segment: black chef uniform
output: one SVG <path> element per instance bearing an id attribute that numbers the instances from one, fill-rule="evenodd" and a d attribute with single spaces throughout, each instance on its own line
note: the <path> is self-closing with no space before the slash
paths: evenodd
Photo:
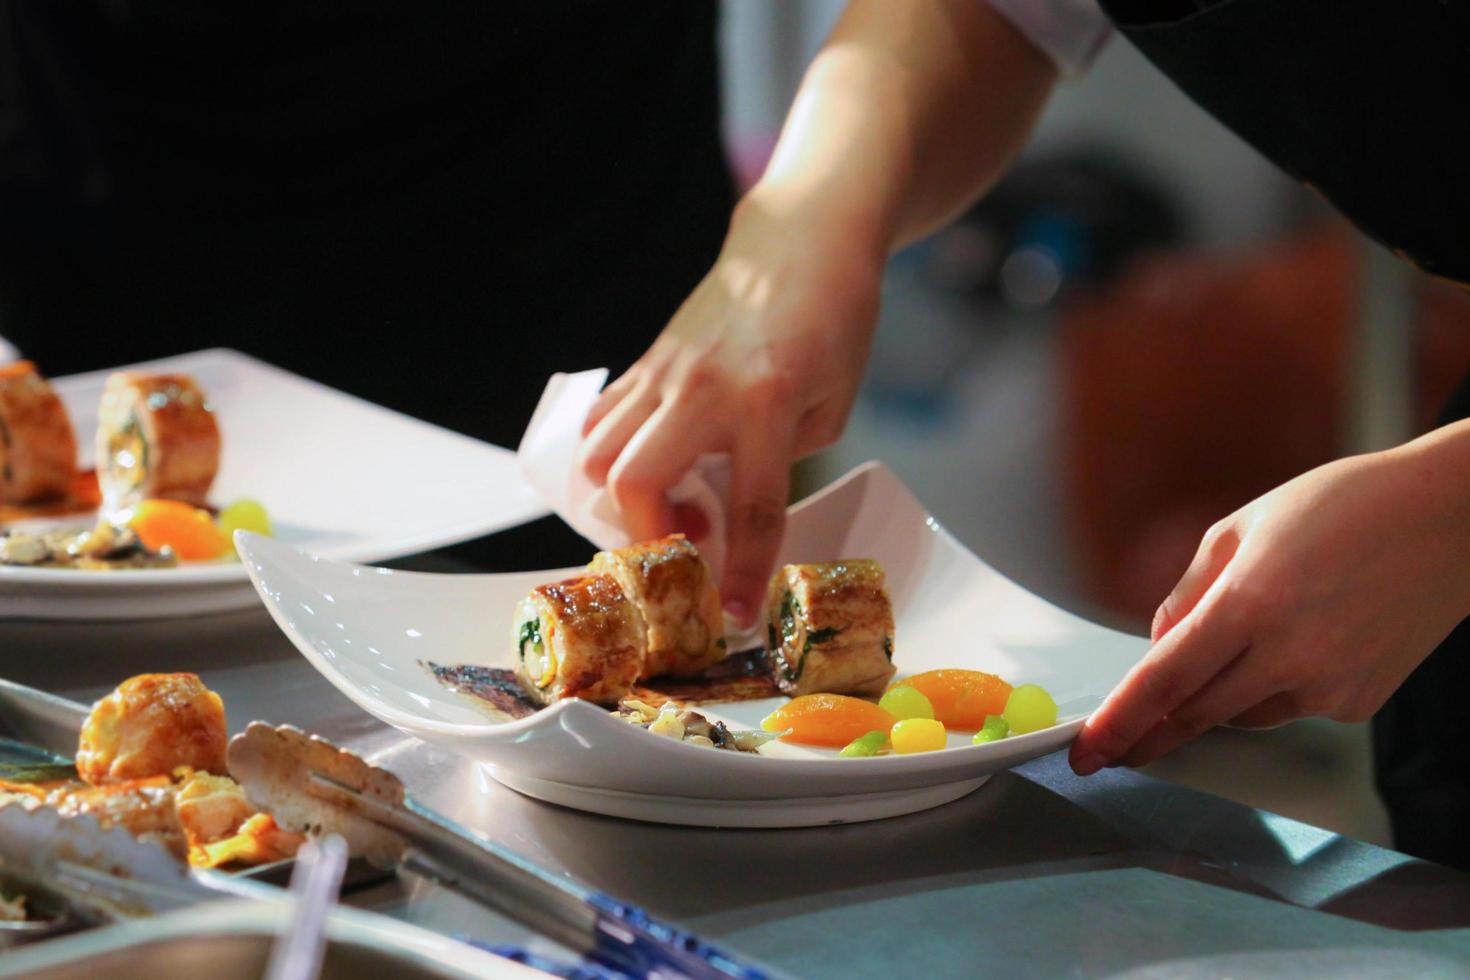
<path id="1" fill-rule="evenodd" d="M 239 348 L 344 390 L 502 445 L 515 445 L 549 373 L 602 366 L 621 372 L 647 347 L 718 255 L 734 195 L 720 141 L 714 0 L 663 0 L 630 6 L 616 0 L 259 0 L 250 4 L 162 0 L 0 0 L 0 331 L 51 376 L 219 345 Z M 521 563 L 535 568 L 586 560 L 581 543 L 574 554 L 538 550 Z"/>
<path id="2" fill-rule="evenodd" d="M 1338 0 L 1101 0 L 1120 31 L 1192 98 L 1289 173 L 1317 190 L 1366 232 L 1431 274 L 1470 283 L 1470 186 L 1464 172 L 1463 123 L 1470 86 L 1470 5 L 1442 0 L 1389 0 L 1347 5 Z M 1470 712 L 1463 697 L 1470 688 L 1470 627 L 1463 623 L 1399 690 L 1374 720 L 1377 784 L 1390 812 L 1397 846 L 1408 853 L 1470 870 Z M 1470 388 L 1463 383 L 1441 422 L 1455 421 L 1470 413 Z"/>

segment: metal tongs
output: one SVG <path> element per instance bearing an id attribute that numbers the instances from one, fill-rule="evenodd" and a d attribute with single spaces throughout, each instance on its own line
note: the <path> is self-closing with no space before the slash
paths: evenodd
<path id="1" fill-rule="evenodd" d="M 606 967 L 636 976 L 694 980 L 766 980 L 771 971 L 744 963 L 683 930 L 656 920 L 639 908 L 548 872 L 411 799 L 396 776 L 290 725 L 275 728 L 256 721 L 231 742 L 228 767 L 256 806 L 269 812 L 284 829 L 341 834 L 356 853 L 363 853 L 376 863 L 394 864 L 443 884 Z"/>

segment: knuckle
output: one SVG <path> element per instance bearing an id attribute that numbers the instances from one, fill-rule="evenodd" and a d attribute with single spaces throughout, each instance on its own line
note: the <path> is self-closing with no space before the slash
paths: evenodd
<path id="1" fill-rule="evenodd" d="M 748 382 L 745 393 L 748 401 L 763 406 L 781 405 L 791 400 L 797 390 L 795 379 L 788 371 L 772 368 L 762 372 Z"/>
<path id="2" fill-rule="evenodd" d="M 1182 709 L 1167 717 L 1166 724 L 1169 730 L 1184 741 L 1192 740 L 1212 729 L 1215 725 L 1213 721 L 1196 710 L 1192 709 Z"/>
<path id="3" fill-rule="evenodd" d="M 647 495 L 658 491 L 649 477 L 632 459 L 625 457 L 614 464 L 608 475 L 607 486 L 615 500 L 622 501 Z"/>
<path id="4" fill-rule="evenodd" d="M 1252 633 L 1257 633 L 1277 622 L 1283 607 L 1289 606 L 1290 600 L 1281 589 L 1270 587 L 1256 576 L 1237 576 L 1230 579 L 1225 583 L 1223 601 L 1219 604 L 1221 615 L 1225 616 L 1238 628 L 1243 628 Z"/>
<path id="5" fill-rule="evenodd" d="M 743 536 L 759 538 L 778 537 L 784 527 L 785 509 L 784 502 L 773 496 L 762 496 L 743 501 L 733 506 L 730 513 L 730 523 Z"/>
<path id="6" fill-rule="evenodd" d="M 1136 678 L 1137 692 L 1148 703 L 1162 709 L 1173 707 L 1179 699 L 1180 683 L 1173 671 L 1160 667 L 1142 670 Z"/>

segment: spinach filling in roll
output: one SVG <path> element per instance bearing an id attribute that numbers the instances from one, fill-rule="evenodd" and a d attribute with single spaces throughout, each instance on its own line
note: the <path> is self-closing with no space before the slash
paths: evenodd
<path id="1" fill-rule="evenodd" d="M 896 671 L 892 663 L 894 620 L 882 565 L 871 559 L 856 559 L 816 564 L 788 565 L 779 570 L 769 587 L 766 606 L 767 644 L 775 680 L 782 691 L 792 696 L 818 692 L 845 694 L 879 694 Z"/>
<path id="2" fill-rule="evenodd" d="M 614 580 L 607 576 L 588 576 L 535 587 L 518 605 L 511 638 L 517 650 L 515 675 L 531 699 L 544 704 L 575 696 L 610 708 L 630 693 L 643 665 L 643 627 L 639 613 Z"/>
<path id="3" fill-rule="evenodd" d="M 110 512 L 148 498 L 168 498 L 202 507 L 219 465 L 221 438 L 214 414 L 201 388 L 192 378 L 182 375 L 149 375 L 121 371 L 109 377 L 102 396 L 97 437 L 97 473 L 105 510 Z"/>

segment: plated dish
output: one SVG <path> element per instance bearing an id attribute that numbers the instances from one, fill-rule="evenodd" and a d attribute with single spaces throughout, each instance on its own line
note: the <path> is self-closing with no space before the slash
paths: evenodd
<path id="1" fill-rule="evenodd" d="M 169 420 L 147 406 L 160 392 L 119 385 L 105 395 L 109 379 L 117 374 L 188 377 L 207 397 L 218 432 L 218 467 L 204 500 L 223 506 L 244 497 L 266 503 L 274 535 L 321 555 L 368 562 L 416 553 L 513 526 L 547 512 L 520 476 L 513 453 L 378 407 L 275 368 L 235 351 L 214 350 L 53 380 L 41 423 L 59 432 L 66 421 L 76 449 L 23 464 L 29 486 L 7 493 L 11 500 L 36 493 L 37 482 L 57 484 L 59 473 L 92 470 L 100 460 L 116 459 L 115 471 L 104 465 L 103 482 L 119 487 L 119 495 L 176 496 L 175 503 L 189 506 L 208 467 L 211 441 L 195 417 Z M 0 565 L 0 609 L 8 616 L 45 619 L 133 619 L 202 614 L 249 606 L 256 602 L 243 569 L 235 561 L 184 561 L 176 567 L 149 568 L 145 576 L 96 570 Z M 126 453 L 162 441 L 189 447 L 173 466 L 126 466 Z M 103 492 L 92 488 L 93 510 L 25 521 L 25 531 L 91 526 Z M 176 406 L 192 401 L 181 388 Z M 34 396 L 33 385 L 16 383 Z"/>
<path id="2" fill-rule="evenodd" d="M 870 463 L 792 508 L 780 560 L 783 565 L 817 564 L 845 554 L 871 559 L 883 569 L 896 634 L 895 680 L 940 669 L 968 668 L 1044 687 L 1060 709 L 1056 726 L 979 745 L 971 732 L 947 732 L 944 750 L 862 759 L 840 758 L 840 748 L 772 742 L 756 753 L 709 751 L 650 736 L 603 707 L 577 698 L 562 699 L 519 720 L 498 720 L 424 667 L 428 663 L 517 671 L 520 652 L 508 639 L 525 621 L 523 600 L 547 583 L 587 577 L 586 568 L 487 576 L 435 576 L 364 568 L 304 554 L 276 540 L 238 535 L 241 557 L 272 615 L 305 656 L 346 695 L 390 725 L 484 762 L 493 777 L 523 792 L 570 806 L 641 819 L 712 825 L 788 826 L 872 819 L 934 806 L 973 791 L 990 774 L 1067 744 L 1081 722 L 1146 649 L 1145 640 L 1106 629 L 1060 609 L 1004 578 L 948 535 L 890 471 Z M 769 697 L 697 706 L 698 713 L 735 731 L 753 731 L 789 697 L 773 691 Z"/>
<path id="3" fill-rule="evenodd" d="M 611 708 L 619 719 L 692 746 L 755 753 L 772 740 L 841 748 L 840 757 L 859 758 L 944 750 L 950 729 L 973 731 L 973 745 L 1048 728 L 1057 722 L 1057 706 L 1046 690 L 1033 683 L 1016 688 L 994 674 L 964 669 L 934 669 L 889 686 L 896 669 L 895 619 L 881 563 L 870 558 L 783 565 L 770 582 L 762 647 L 731 655 L 717 587 L 698 549 L 681 534 L 598 553 L 581 575 L 535 586 L 517 605 L 508 642 L 514 653 L 514 668 L 421 662 L 441 683 L 473 700 L 497 721 L 515 721 L 568 698 Z M 738 731 L 694 708 L 773 698 L 781 693 L 793 697 L 763 718 L 760 731 Z"/>

